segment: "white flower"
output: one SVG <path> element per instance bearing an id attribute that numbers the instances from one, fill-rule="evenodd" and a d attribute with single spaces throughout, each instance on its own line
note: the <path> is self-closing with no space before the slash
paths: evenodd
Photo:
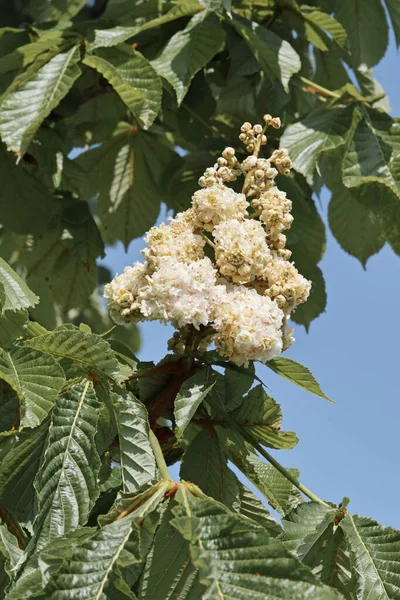
<path id="1" fill-rule="evenodd" d="M 275 187 L 273 187 L 265 192 L 258 198 L 252 201 L 252 205 L 256 210 L 261 212 L 260 217 L 261 221 L 266 225 L 267 232 L 271 235 L 275 236 L 279 234 L 284 230 L 290 228 L 293 218 L 290 213 L 292 206 L 292 202 L 286 197 L 286 193 L 281 191 Z"/>
<path id="2" fill-rule="evenodd" d="M 244 195 L 236 193 L 231 189 L 224 186 L 215 184 L 214 186 L 204 188 L 195 192 L 192 199 L 192 205 L 195 222 L 195 226 L 210 231 L 222 221 L 233 218 L 240 219 L 246 215 L 246 210 L 249 205 Z"/>
<path id="3" fill-rule="evenodd" d="M 214 326 L 217 333 L 214 339 L 218 353 L 239 365 L 247 365 L 250 360 L 257 360 L 263 362 L 270 360 L 280 354 L 282 350 L 282 327 L 283 313 L 278 307 L 276 303 L 266 296 L 262 296 L 253 289 L 229 284 L 216 286 L 214 309 Z"/>
<path id="4" fill-rule="evenodd" d="M 140 291 L 147 283 L 146 276 L 148 272 L 146 265 L 136 262 L 133 267 L 126 267 L 122 274 L 118 275 L 109 283 L 105 285 L 104 291 L 104 295 L 109 305 L 111 316 L 116 323 L 123 324 L 128 322 L 141 320 L 141 316 L 137 302 L 137 298 Z"/>
<path id="5" fill-rule="evenodd" d="M 177 262 L 175 258 L 165 258 L 160 260 L 158 268 L 148 280 L 148 285 L 140 291 L 138 299 L 141 313 L 149 320 L 158 319 L 165 322 L 170 321 L 176 328 L 191 324 L 198 330 L 201 325 L 207 325 L 210 320 L 210 312 L 212 307 L 211 300 L 216 280 L 216 271 L 211 261 L 207 258 L 202 259 L 188 263 Z"/>
<path id="6" fill-rule="evenodd" d="M 213 235 L 216 246 L 215 252 L 216 262 L 222 275 L 230 277 L 234 283 L 246 283 L 251 281 L 258 277 L 262 277 L 264 271 L 270 259 L 270 251 L 266 241 L 266 234 L 263 227 L 260 222 L 252 220 L 247 220 L 239 221 L 235 219 L 230 219 L 220 223 L 213 231 Z"/>
<path id="7" fill-rule="evenodd" d="M 283 297 L 285 301 L 280 303 L 284 310 L 285 314 L 289 314 L 300 304 L 304 303 L 307 299 L 309 295 L 311 287 L 311 282 L 304 278 L 297 270 L 294 264 L 277 256 L 275 252 L 271 252 L 271 259 L 264 273 L 264 278 L 268 283 L 268 289 L 266 289 L 265 294 L 274 299 Z"/>
<path id="8" fill-rule="evenodd" d="M 157 227 L 152 227 L 144 238 L 149 247 L 142 250 L 142 254 L 149 263 L 152 268 L 156 268 L 161 258 L 169 257 L 173 257 L 178 261 L 187 263 L 204 257 L 203 248 L 206 242 L 201 236 L 194 233 L 190 210 L 185 213 L 180 213 L 167 224 L 162 223 Z"/>

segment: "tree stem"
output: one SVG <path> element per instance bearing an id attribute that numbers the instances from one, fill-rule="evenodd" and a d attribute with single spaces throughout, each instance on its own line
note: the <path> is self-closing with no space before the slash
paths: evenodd
<path id="1" fill-rule="evenodd" d="M 169 473 L 163 454 L 161 447 L 158 440 L 156 436 L 151 429 L 149 433 L 149 438 L 154 454 L 156 460 L 157 466 L 163 479 L 173 481 Z"/>

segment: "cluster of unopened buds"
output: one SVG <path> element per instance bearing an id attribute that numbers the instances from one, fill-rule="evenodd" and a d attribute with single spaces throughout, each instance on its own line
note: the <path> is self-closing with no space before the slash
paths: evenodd
<path id="1" fill-rule="evenodd" d="M 290 260 L 291 252 L 286 247 L 286 237 L 282 232 L 290 227 L 293 220 L 291 213 L 292 202 L 276 187 L 275 179 L 279 173 L 288 175 L 292 163 L 285 148 L 275 150 L 268 159 L 259 158 L 260 147 L 267 143 L 267 127 L 280 128 L 280 119 L 264 114 L 264 125 L 244 123 L 239 137 L 251 154 L 240 163 L 233 148 L 226 148 L 213 167 L 207 169 L 199 181 L 200 189 L 193 194 L 191 208 L 179 214 L 167 224 L 151 228 L 146 237 L 147 246 L 142 252 L 146 261 L 127 268 L 105 287 L 105 296 L 108 301 L 111 315 L 118 324 L 153 319 L 172 323 L 177 330 L 168 347 L 177 354 L 204 352 L 213 343 L 220 355 L 239 365 L 247 365 L 250 360 L 268 361 L 292 345 L 293 338 L 288 319 L 297 306 L 307 300 L 311 284 L 301 275 Z M 236 192 L 226 184 L 235 181 L 244 175 L 242 192 Z M 210 247 L 206 257 L 204 250 L 206 244 Z"/>

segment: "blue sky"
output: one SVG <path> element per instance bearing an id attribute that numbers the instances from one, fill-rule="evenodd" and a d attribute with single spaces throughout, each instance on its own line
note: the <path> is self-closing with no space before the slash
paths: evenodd
<path id="1" fill-rule="evenodd" d="M 283 408 L 283 428 L 295 431 L 301 440 L 294 450 L 274 452 L 276 458 L 287 467 L 299 468 L 302 482 L 321 498 L 338 503 L 345 495 L 351 498 L 350 512 L 372 517 L 384 524 L 400 528 L 400 513 L 398 506 L 400 483 L 398 474 L 400 413 L 398 383 L 398 333 L 397 314 L 400 295 L 400 260 L 387 245 L 369 260 L 365 272 L 359 262 L 345 253 L 328 231 L 327 251 L 320 264 L 326 280 L 328 299 L 327 311 L 311 324 L 309 335 L 298 325 L 295 332 L 296 343 L 285 355 L 308 366 L 312 371 L 326 393 L 337 401 L 335 405 L 302 391 L 274 374 L 262 364 L 256 370 Z M 398 80 L 399 59 L 391 31 L 390 44 L 386 55 L 374 72 L 388 94 L 394 115 L 400 115 L 400 92 Z M 156 323 L 141 324 L 143 344 L 139 356 L 145 360 L 158 360 L 165 356 L 167 339 L 171 336 L 172 328 Z M 120 245 L 109 249 L 105 262 L 113 271 L 121 272 L 124 266 L 140 259 L 141 240 L 134 240 L 126 254 Z M 322 196 L 321 215 L 326 224 L 329 195 L 326 191 Z"/>

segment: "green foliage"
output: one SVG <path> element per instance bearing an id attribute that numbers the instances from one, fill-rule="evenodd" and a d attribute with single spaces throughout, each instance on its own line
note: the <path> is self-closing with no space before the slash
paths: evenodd
<path id="1" fill-rule="evenodd" d="M 156 222 L 162 203 L 173 212 L 187 209 L 201 175 L 226 145 L 237 147 L 237 132 L 244 121 L 258 122 L 265 112 L 282 117 L 282 129 L 268 132 L 268 151 L 287 146 L 295 167 L 288 177 L 278 176 L 278 185 L 293 202 L 294 223 L 287 236 L 296 266 L 313 284 L 309 301 L 295 312 L 294 320 L 307 328 L 325 309 L 327 296 L 320 263 L 325 251 L 326 231 L 314 198 L 325 184 L 333 194 L 328 208 L 330 229 L 342 248 L 363 264 L 387 242 L 400 255 L 400 137 L 398 120 L 389 115 L 389 102 L 371 69 L 385 56 L 389 21 L 400 43 L 400 12 L 397 0 L 346 1 L 314 0 L 305 5 L 293 0 L 192 0 L 132 2 L 128 0 L 0 2 L 0 178 L 3 185 L 0 210 L 0 596 L 6 600 L 88 598 L 103 600 L 299 599 L 396 600 L 400 597 L 400 533 L 348 512 L 346 499 L 339 505 L 323 501 L 300 483 L 298 470 L 282 466 L 275 456 L 298 443 L 295 433 L 282 430 L 282 410 L 255 372 L 253 363 L 243 368 L 222 360 L 214 351 L 167 357 L 158 364 L 137 362 L 138 329 L 113 325 L 100 297 L 112 274 L 96 261 L 107 256 L 107 245 L 122 242 L 126 250 Z M 281 356 L 266 363 L 273 372 L 305 390 L 329 400 L 307 367 Z M 180 461 L 180 482 L 171 481 L 167 466 Z M 268 511 L 266 503 L 282 517 L 282 528 Z"/>

